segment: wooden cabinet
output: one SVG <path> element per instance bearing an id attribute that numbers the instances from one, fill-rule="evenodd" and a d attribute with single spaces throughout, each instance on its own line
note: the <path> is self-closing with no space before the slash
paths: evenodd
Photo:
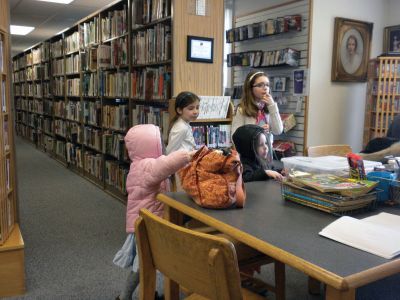
<path id="1" fill-rule="evenodd" d="M 368 76 L 366 102 L 363 143 L 364 147 L 371 139 L 386 136 L 387 132 L 392 121 L 396 115 L 400 114 L 400 57 L 378 57 L 378 58 L 370 60 L 368 66 Z"/>
<path id="2" fill-rule="evenodd" d="M 167 139 L 169 99 L 184 90 L 191 91 L 199 95 L 222 95 L 223 15 L 223 0 L 207 0 L 204 15 L 196 10 L 197 1 L 177 0 L 123 0 L 114 2 L 106 7 L 86 17 L 64 31 L 14 57 L 13 66 L 17 132 L 72 170 L 81 175 L 121 200 L 126 201 L 125 181 L 130 167 L 124 144 L 124 137 L 129 127 L 143 123 L 152 123 L 159 126 L 163 132 L 163 138 Z M 214 63 L 202 63 L 186 61 L 187 39 L 189 35 L 214 39 Z M 38 68 L 43 71 L 40 78 L 34 74 Z M 50 49 L 46 52 L 41 50 L 42 59 L 38 59 L 39 49 Z M 51 53 L 44 58 L 43 53 Z"/>
<path id="3" fill-rule="evenodd" d="M 15 172 L 14 144 L 13 133 L 13 122 L 12 107 L 10 99 L 10 87 L 11 82 L 9 66 L 9 33 L 0 28 L 0 96 L 1 100 L 0 113 L 0 196 L 0 246 L 4 243 L 13 230 L 14 225 L 17 221 L 16 189 Z M 3 9 L 8 10 L 8 6 Z M 7 30 L 9 26 L 4 26 Z"/>
<path id="4" fill-rule="evenodd" d="M 15 156 L 13 127 L 13 116 L 11 100 L 11 76 L 10 65 L 9 5 L 7 0 L 0 0 L 0 298 L 22 294 L 25 292 L 24 253 L 24 244 L 18 224 L 17 195 L 15 167 Z"/>

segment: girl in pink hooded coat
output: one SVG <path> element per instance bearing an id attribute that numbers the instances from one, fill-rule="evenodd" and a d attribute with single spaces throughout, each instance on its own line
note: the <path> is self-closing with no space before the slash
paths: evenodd
<path id="1" fill-rule="evenodd" d="M 138 260 L 136 254 L 136 245 L 134 233 L 134 225 L 141 208 L 146 208 L 155 214 L 162 217 L 163 213 L 163 204 L 156 200 L 156 195 L 161 192 L 169 191 L 169 184 L 168 177 L 176 172 L 188 163 L 195 151 L 189 152 L 185 150 L 179 150 L 172 153 L 167 156 L 163 154 L 162 142 L 159 128 L 151 124 L 145 124 L 132 127 L 125 136 L 125 144 L 131 161 L 129 173 L 126 182 L 126 188 L 128 193 L 128 197 L 126 215 L 126 230 L 128 236 L 121 250 L 119 250 L 114 259 L 114 263 L 122 268 L 133 267 L 133 270 L 129 274 L 124 288 L 118 299 L 130 299 L 139 282 L 138 265 Z"/>

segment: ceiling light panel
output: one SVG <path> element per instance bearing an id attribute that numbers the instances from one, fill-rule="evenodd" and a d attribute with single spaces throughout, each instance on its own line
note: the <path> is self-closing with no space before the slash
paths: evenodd
<path id="1" fill-rule="evenodd" d="M 10 26 L 10 31 L 12 35 L 26 35 L 32 31 L 33 29 L 34 31 L 34 27 L 27 26 L 11 25 Z"/>
<path id="2" fill-rule="evenodd" d="M 39 1 L 46 2 L 50 2 L 62 4 L 69 4 L 75 0 L 36 0 Z"/>

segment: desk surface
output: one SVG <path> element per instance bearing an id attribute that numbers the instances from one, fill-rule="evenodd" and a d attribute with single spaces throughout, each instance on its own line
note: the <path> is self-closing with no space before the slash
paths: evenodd
<path id="1" fill-rule="evenodd" d="M 247 194 L 247 200 L 245 209 L 212 210 L 199 207 L 184 193 L 170 193 L 158 196 L 159 200 L 178 210 L 220 230 L 273 257 L 322 281 L 339 289 L 354 288 L 390 275 L 400 272 L 400 258 L 388 260 L 328 239 L 318 235 L 319 231 L 338 217 L 288 201 L 282 200 L 280 184 L 271 180 L 267 182 L 254 182 L 246 184 Z M 387 208 L 383 210 L 391 213 L 400 214 L 400 208 Z M 353 217 L 360 218 L 376 213 L 377 211 L 355 215 Z"/>

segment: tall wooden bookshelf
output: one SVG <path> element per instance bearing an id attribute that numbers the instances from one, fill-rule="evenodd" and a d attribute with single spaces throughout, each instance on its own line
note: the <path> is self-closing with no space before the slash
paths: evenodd
<path id="1" fill-rule="evenodd" d="M 368 74 L 366 102 L 365 117 L 363 143 L 364 147 L 373 138 L 386 136 L 390 125 L 395 116 L 400 114 L 400 57 L 386 56 L 370 60 L 368 66 Z"/>
<path id="2" fill-rule="evenodd" d="M 222 95 L 223 27 L 224 20 L 223 0 L 206 0 L 204 13 L 198 13 L 195 0 L 123 0 L 116 1 L 81 20 L 63 32 L 14 57 L 13 66 L 17 132 L 72 170 L 123 201 L 126 201 L 125 182 L 129 166 L 123 139 L 128 129 L 135 124 L 152 123 L 160 126 L 165 140 L 167 138 L 169 101 L 181 91 L 188 90 L 200 95 Z M 214 42 L 214 63 L 199 63 L 186 60 L 187 40 L 188 35 L 212 38 Z M 50 54 L 34 63 L 34 53 L 47 46 Z M 31 84 L 37 85 L 40 81 L 42 94 L 31 95 Z M 36 65 L 40 66 L 40 78 L 28 79 Z"/>
<path id="3" fill-rule="evenodd" d="M 10 57 L 9 14 L 9 5 L 7 0 L 0 0 L 0 97 L 1 101 L 0 114 L 0 297 L 12 296 L 25 293 L 24 258 L 24 244 L 18 224 L 17 195 L 16 185 L 15 162 L 15 156 L 12 107 L 10 86 L 11 87 Z"/>

